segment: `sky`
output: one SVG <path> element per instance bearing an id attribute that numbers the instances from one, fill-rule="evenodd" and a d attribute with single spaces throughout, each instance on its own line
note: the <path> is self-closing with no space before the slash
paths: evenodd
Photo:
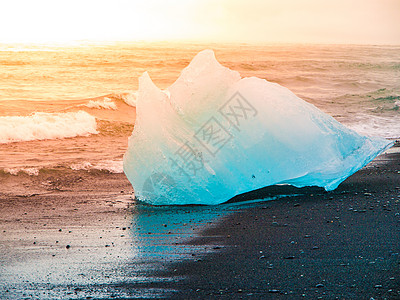
<path id="1" fill-rule="evenodd" d="M 187 41 L 212 42 L 267 43 L 340 43 L 363 44 L 400 44 L 400 0 L 183 0 L 0 0 L 0 43 L 66 43 L 79 40 L 98 41 Z"/>

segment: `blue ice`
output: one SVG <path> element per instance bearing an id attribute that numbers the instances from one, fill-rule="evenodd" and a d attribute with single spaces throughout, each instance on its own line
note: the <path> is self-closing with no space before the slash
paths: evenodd
<path id="1" fill-rule="evenodd" d="M 272 185 L 289 184 L 297 187 L 314 186 L 323 187 L 328 191 L 333 190 L 348 177 L 367 164 L 394 143 L 382 138 L 362 136 L 341 124 L 333 118 L 278 84 L 254 77 L 242 78 L 238 73 L 219 64 L 211 50 L 204 50 L 198 54 L 182 72 L 180 76 L 165 92 L 154 85 L 146 72 L 140 77 L 136 111 L 136 122 L 124 159 L 124 172 L 133 186 L 137 199 L 155 205 L 220 204 L 239 194 Z"/>

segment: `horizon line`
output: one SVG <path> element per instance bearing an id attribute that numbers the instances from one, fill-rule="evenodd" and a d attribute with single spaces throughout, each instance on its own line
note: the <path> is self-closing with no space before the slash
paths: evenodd
<path id="1" fill-rule="evenodd" d="M 80 39 L 76 40 L 64 41 L 29 41 L 25 42 L 21 41 L 0 41 L 0 45 L 21 45 L 44 46 L 58 46 L 58 47 L 75 45 L 89 45 L 87 46 L 96 45 L 130 44 L 168 44 L 166 43 L 175 44 L 185 44 L 202 45 L 206 44 L 233 45 L 248 45 L 252 46 L 275 45 L 310 45 L 319 46 L 317 45 L 326 46 L 333 45 L 366 46 L 400 46 L 400 43 L 383 43 L 375 42 L 377 43 L 357 42 L 302 42 L 296 41 L 292 42 L 284 41 L 262 41 L 258 42 L 254 41 L 226 41 L 204 40 L 192 40 L 184 39 L 162 40 L 163 39 L 155 40 L 133 39 L 109 40 Z"/>

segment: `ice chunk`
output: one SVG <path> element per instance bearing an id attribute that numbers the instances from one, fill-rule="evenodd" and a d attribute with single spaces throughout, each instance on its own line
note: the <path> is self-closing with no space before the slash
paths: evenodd
<path id="1" fill-rule="evenodd" d="M 168 95 L 155 86 L 146 72 L 140 79 L 137 103 L 137 118 L 124 160 L 124 171 L 134 188 L 136 197 L 143 201 L 156 205 L 195 204 L 220 204 L 239 194 L 274 184 L 290 184 L 297 187 L 312 186 L 323 187 L 327 190 L 333 190 L 344 180 L 393 144 L 385 139 L 360 136 L 314 106 L 304 101 L 282 86 L 254 77 L 241 79 L 239 73 L 222 66 L 217 62 L 212 51 L 206 50 L 199 53 L 170 88 Z"/>

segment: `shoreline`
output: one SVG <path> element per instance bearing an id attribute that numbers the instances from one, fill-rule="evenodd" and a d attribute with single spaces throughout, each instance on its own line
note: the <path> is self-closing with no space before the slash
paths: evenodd
<path id="1" fill-rule="evenodd" d="M 376 162 L 352 175 L 334 191 L 318 193 L 315 189 L 302 190 L 299 195 L 262 203 L 226 217 L 215 227 L 204 231 L 201 236 L 190 243 L 198 245 L 206 244 L 213 238 L 226 245 L 221 252 L 208 256 L 200 262 L 190 262 L 174 265 L 166 276 L 176 275 L 185 277 L 188 281 L 171 285 L 179 288 L 175 298 L 191 299 L 217 298 L 292 299 L 396 299 L 400 297 L 400 153 L 389 153 L 380 157 L 380 163 Z M 258 192 L 259 197 L 272 194 L 270 189 Z"/>
<path id="2" fill-rule="evenodd" d="M 6 299 L 24 298 L 109 299 L 155 298 L 202 299 L 207 298 L 302 299 L 306 298 L 339 299 L 394 299 L 400 296 L 400 255 L 400 158 L 399 147 L 395 147 L 346 180 L 332 193 L 313 188 L 297 189 L 294 196 L 282 196 L 294 193 L 292 189 L 272 187 L 239 196 L 228 203 L 216 206 L 153 207 L 136 203 L 132 198 L 132 188 L 123 174 L 114 174 L 98 171 L 71 173 L 59 182 L 50 171 L 39 178 L 26 175 L 26 185 L 38 184 L 42 181 L 52 183 L 37 194 L 18 193 L 10 194 L 0 193 L 0 297 Z M 278 196 L 274 201 L 236 202 L 245 199 L 250 200 Z"/>

